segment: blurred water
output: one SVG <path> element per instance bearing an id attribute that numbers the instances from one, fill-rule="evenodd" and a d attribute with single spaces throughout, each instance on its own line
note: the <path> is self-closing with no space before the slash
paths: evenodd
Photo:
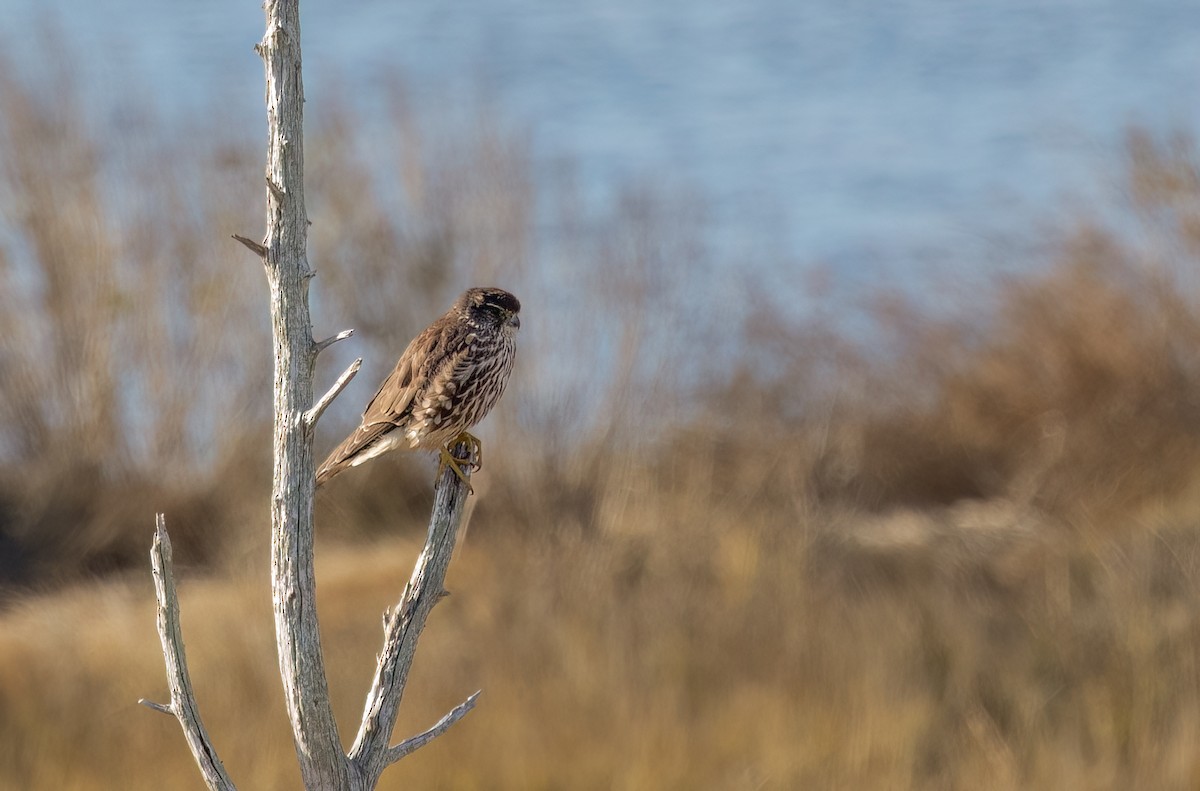
<path id="1" fill-rule="evenodd" d="M 990 234 L 1018 227 L 1067 201 L 1086 201 L 1114 175 L 1122 133 L 1133 122 L 1155 130 L 1196 129 L 1200 120 L 1200 3 L 1178 0 L 1021 0 L 863 2 L 859 0 L 754 0 L 750 2 L 593 0 L 570 3 L 506 0 L 425 3 L 394 0 L 308 1 L 302 6 L 310 112 L 319 112 L 323 75 L 354 81 L 359 99 L 369 105 L 373 89 L 399 70 L 422 98 L 441 104 L 470 103 L 485 87 L 512 118 L 532 126 L 539 163 L 548 170 L 563 158 L 577 158 L 587 192 L 598 197 L 624 179 L 648 178 L 692 191 L 708 202 L 719 246 L 779 265 L 781 261 L 824 262 L 847 277 L 903 276 L 908 267 L 930 259 L 982 264 L 975 247 Z M 90 97 L 115 119 L 145 92 L 155 93 L 171 112 L 202 108 L 215 99 L 233 116 L 261 125 L 261 65 L 251 48 L 261 35 L 262 12 L 256 3 L 219 0 L 200 2 L 0 0 L 1 37 L 20 64 L 37 64 L 42 40 L 33 33 L 49 12 L 86 69 Z"/>

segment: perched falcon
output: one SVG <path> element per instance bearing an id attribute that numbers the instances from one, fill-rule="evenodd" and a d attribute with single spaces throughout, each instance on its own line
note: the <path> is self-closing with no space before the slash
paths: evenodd
<path id="1" fill-rule="evenodd" d="M 360 426 L 332 451 L 317 471 L 316 483 L 319 487 L 349 467 L 354 467 L 391 450 L 437 450 L 443 466 L 448 466 L 465 482 L 469 483 L 450 447 L 464 441 L 471 443 L 473 464 L 478 468 L 481 447 L 478 439 L 466 431 L 484 418 L 501 397 L 514 364 L 515 337 L 520 325 L 520 303 L 513 294 L 497 288 L 472 288 L 463 293 L 453 306 L 410 343 L 365 409 Z"/>

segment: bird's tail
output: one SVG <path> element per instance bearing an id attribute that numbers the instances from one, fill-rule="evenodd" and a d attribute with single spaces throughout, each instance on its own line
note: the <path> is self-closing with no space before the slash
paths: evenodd
<path id="1" fill-rule="evenodd" d="M 371 443 L 366 443 L 363 438 L 364 428 L 360 426 L 357 430 L 345 439 L 333 449 L 318 468 L 316 476 L 316 484 L 318 488 L 343 471 L 360 463 L 376 454 L 363 455 L 363 450 Z"/>
<path id="2" fill-rule="evenodd" d="M 351 466 L 351 458 L 344 452 L 343 447 L 339 445 L 325 460 L 318 468 L 316 474 L 316 488 L 319 488 L 338 474 Z"/>
<path id="3" fill-rule="evenodd" d="M 338 471 L 326 466 L 322 466 L 317 472 L 316 477 L 315 488 L 319 488 L 336 475 Z"/>

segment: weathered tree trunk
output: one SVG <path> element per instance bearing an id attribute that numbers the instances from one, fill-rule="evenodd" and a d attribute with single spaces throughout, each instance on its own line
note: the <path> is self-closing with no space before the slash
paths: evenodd
<path id="1" fill-rule="evenodd" d="M 307 219 L 303 193 L 303 98 L 298 0 L 266 0 L 266 34 L 257 49 L 266 67 L 268 124 L 267 191 L 267 232 L 262 244 L 241 236 L 234 236 L 263 259 L 269 287 L 274 349 L 274 407 L 272 515 L 272 586 L 279 665 L 303 783 L 309 791 L 370 791 L 385 768 L 441 734 L 474 707 L 478 691 L 425 732 L 394 746 L 388 746 L 417 642 L 432 606 L 444 595 L 443 583 L 463 516 L 469 485 L 447 470 L 438 481 L 428 540 L 399 604 L 385 618 L 385 638 L 356 742 L 349 755 L 343 753 L 331 705 L 320 640 L 313 561 L 313 499 L 314 495 L 313 428 L 324 410 L 356 374 L 361 360 L 355 361 L 324 396 L 313 405 L 313 375 L 317 355 L 329 345 L 350 335 L 350 330 L 318 343 L 313 341 L 307 287 L 313 275 L 306 256 Z M 200 721 L 187 673 L 170 565 L 170 541 L 160 520 L 152 554 L 158 592 L 160 627 L 172 698 L 171 705 L 145 704 L 178 717 L 210 789 L 233 789 Z"/>
<path id="2" fill-rule="evenodd" d="M 347 789 L 348 771 L 331 708 L 317 616 L 313 562 L 313 515 L 314 469 L 310 426 L 305 414 L 313 403 L 313 373 L 317 351 L 312 336 L 307 287 L 312 276 L 306 253 L 308 220 L 303 195 L 303 94 L 299 0 L 267 0 L 265 36 L 257 48 L 265 64 L 268 125 L 267 184 L 267 225 L 264 260 L 269 287 L 274 349 L 274 407 L 272 517 L 272 585 L 278 656 L 302 779 L 307 789 Z"/>

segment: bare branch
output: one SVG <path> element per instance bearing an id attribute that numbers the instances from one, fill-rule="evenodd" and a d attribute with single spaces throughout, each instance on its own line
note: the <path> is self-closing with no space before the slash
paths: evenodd
<path id="1" fill-rule="evenodd" d="M 354 334 L 354 329 L 348 329 L 340 332 L 335 335 L 318 342 L 314 343 L 314 354 L 319 354 L 327 348 L 335 343 L 350 337 Z"/>
<path id="2" fill-rule="evenodd" d="M 359 371 L 362 363 L 362 358 L 357 358 L 339 377 L 331 388 L 319 399 L 315 405 L 304 413 L 303 420 L 307 430 L 311 432 L 316 423 L 327 408 L 332 402 L 344 389 Z"/>
<path id="3" fill-rule="evenodd" d="M 405 744 L 388 747 L 420 634 L 433 607 L 443 597 L 445 577 L 463 517 L 469 486 L 447 467 L 437 482 L 433 509 L 426 543 L 398 605 L 385 618 L 385 637 L 358 734 L 348 756 L 366 782 L 366 788 L 373 788 L 384 768 L 401 757 L 390 757 Z M 453 449 L 456 456 L 461 457 L 469 452 L 466 443 L 461 443 Z M 445 724 L 446 729 L 467 712 L 468 707 L 452 721 Z M 440 731 L 427 737 L 433 739 Z M 468 702 L 474 705 L 474 695 Z"/>
<path id="4" fill-rule="evenodd" d="M 396 762 L 420 748 L 442 734 L 474 708 L 477 700 L 481 693 L 481 689 L 472 694 L 461 704 L 453 709 L 427 731 L 410 738 L 388 749 L 385 756 L 385 766 Z"/>
<path id="5" fill-rule="evenodd" d="M 241 235 L 235 234 L 231 238 L 237 240 L 261 258 L 265 260 L 268 254 L 268 248 L 261 244 Z"/>
<path id="6" fill-rule="evenodd" d="M 152 569 L 158 606 L 157 624 L 165 659 L 171 703 L 168 707 L 142 699 L 140 703 L 158 711 L 175 715 L 181 726 L 188 744 L 209 788 L 213 790 L 235 788 L 218 757 L 200 718 L 187 666 L 180 625 L 178 600 L 172 570 L 172 550 L 163 515 L 157 513 L 155 534 L 151 550 Z"/>
<path id="7" fill-rule="evenodd" d="M 143 698 L 138 701 L 139 704 L 151 709 L 171 716 L 175 715 L 174 710 L 168 705 L 155 702 Z"/>

